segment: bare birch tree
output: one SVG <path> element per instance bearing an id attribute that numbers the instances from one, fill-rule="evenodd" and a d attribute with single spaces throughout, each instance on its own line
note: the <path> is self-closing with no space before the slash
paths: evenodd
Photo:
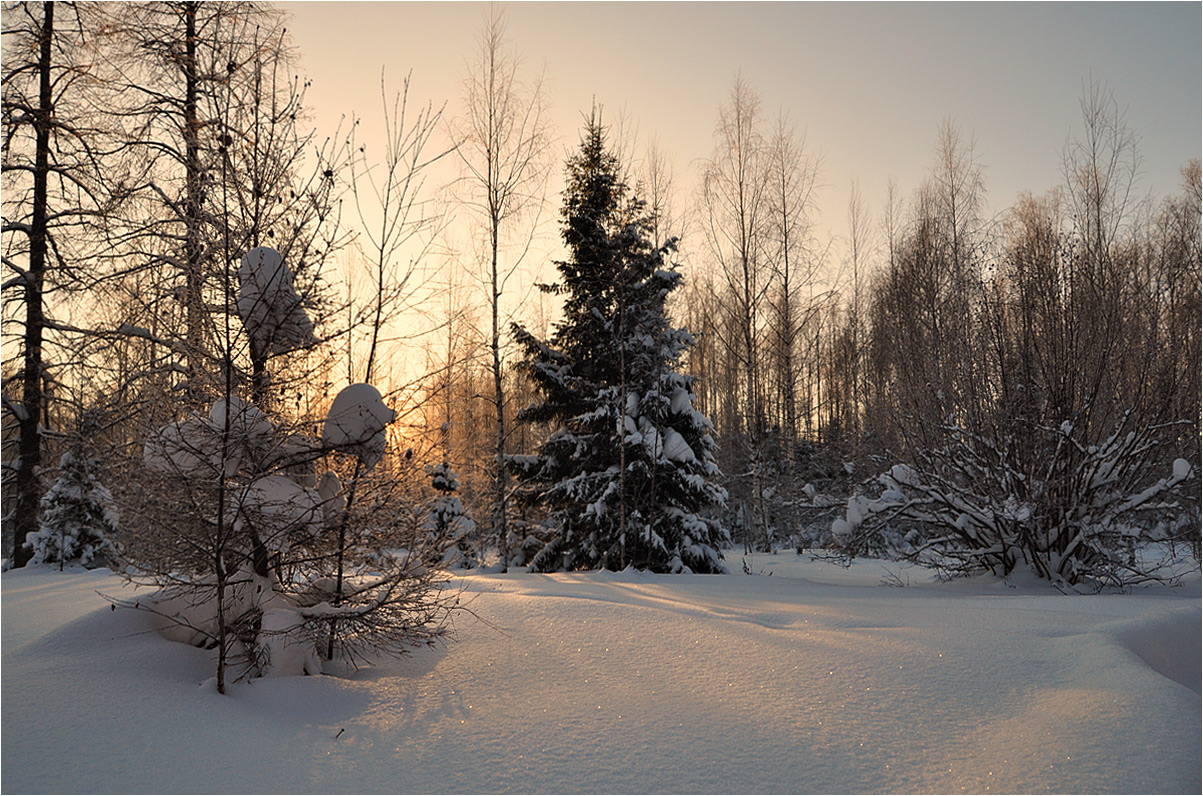
<path id="1" fill-rule="evenodd" d="M 869 219 L 860 194 L 859 186 L 854 181 L 850 194 L 847 211 L 848 239 L 849 294 L 847 299 L 848 375 L 849 392 L 846 428 L 854 441 L 861 435 L 865 401 L 865 381 L 864 364 L 865 332 L 864 301 L 870 256 Z"/>
<path id="2" fill-rule="evenodd" d="M 818 186 L 819 158 L 807 152 L 805 139 L 785 115 L 777 119 L 769 147 L 768 169 L 768 219 L 763 246 L 774 283 L 768 297 L 768 332 L 769 352 L 775 371 L 775 418 L 783 444 L 785 473 L 792 474 L 796 463 L 800 424 L 800 413 L 797 401 L 801 371 L 803 329 L 815 309 L 812 305 L 813 287 L 822 259 L 813 231 L 816 211 L 815 192 Z"/>
<path id="3" fill-rule="evenodd" d="M 495 420 L 492 511 L 492 533 L 497 543 L 503 569 L 508 566 L 510 544 L 507 511 L 510 490 L 504 464 L 508 440 L 502 345 L 503 295 L 534 235 L 550 165 L 547 155 L 549 133 L 541 75 L 526 83 L 520 76 L 521 58 L 506 46 L 504 13 L 494 9 L 486 19 L 479 39 L 477 56 L 469 66 L 463 85 L 464 116 L 453 124 L 453 138 L 465 172 L 463 205 L 471 210 L 485 228 L 487 303 L 491 324 L 490 343 L 493 407 Z M 507 241 L 518 235 L 506 258 Z"/>
<path id="4" fill-rule="evenodd" d="M 735 78 L 727 102 L 720 107 L 715 133 L 715 151 L 704 165 L 701 203 L 702 233 L 721 277 L 720 296 L 731 323 L 715 326 L 727 354 L 740 364 L 741 376 L 739 390 L 742 402 L 738 428 L 725 430 L 729 439 L 737 439 L 744 455 L 742 467 L 749 488 L 745 489 L 743 503 L 745 544 L 769 536 L 763 503 L 764 441 L 767 423 L 762 352 L 766 298 L 771 285 L 770 272 L 764 253 L 764 236 L 769 213 L 768 148 L 762 132 L 760 98 L 742 77 Z"/>

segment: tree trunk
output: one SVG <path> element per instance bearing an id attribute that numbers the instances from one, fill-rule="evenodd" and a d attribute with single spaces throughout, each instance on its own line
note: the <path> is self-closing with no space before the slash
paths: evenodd
<path id="1" fill-rule="evenodd" d="M 38 64 L 39 78 L 39 103 L 35 121 L 36 139 L 33 212 L 30 233 L 29 265 L 25 280 L 26 317 L 25 321 L 23 379 L 23 410 L 18 422 L 20 436 L 18 469 L 16 478 L 17 502 L 15 517 L 13 562 L 16 567 L 23 567 L 32 557 L 24 545 L 29 534 L 38 529 L 38 512 L 41 495 L 39 471 L 41 466 L 41 444 L 39 425 L 44 403 L 43 380 L 43 337 L 45 322 L 43 306 L 43 286 L 47 263 L 48 247 L 47 215 L 50 133 L 53 111 L 51 72 L 54 2 L 45 2 Z"/>
<path id="2" fill-rule="evenodd" d="M 185 58 L 182 66 L 185 80 L 184 124 L 185 152 L 185 177 L 186 193 L 184 211 L 186 228 L 185 247 L 185 264 L 186 340 L 189 374 L 194 389 L 198 386 L 197 381 L 205 371 L 203 356 L 203 327 L 205 316 L 202 291 L 203 283 L 203 246 L 201 240 L 200 220 L 202 201 L 200 151 L 199 137 L 200 127 L 198 108 L 199 80 L 197 62 L 197 4 L 189 3 L 185 8 Z"/>
<path id="3" fill-rule="evenodd" d="M 252 376 L 252 402 L 261 410 L 266 411 L 269 406 L 269 389 L 270 381 L 267 368 L 267 357 L 265 353 L 257 351 L 253 340 L 251 346 Z"/>
<path id="4" fill-rule="evenodd" d="M 494 528 L 497 538 L 503 572 L 508 571 L 509 555 L 506 497 L 507 490 L 505 462 L 505 447 L 506 439 L 504 401 L 500 354 L 499 303 L 500 299 L 498 251 L 499 219 L 495 212 L 492 221 L 491 239 L 492 249 L 492 307 L 492 327 L 491 346 L 494 389 L 494 401 L 496 416 L 496 469 L 494 483 Z"/>

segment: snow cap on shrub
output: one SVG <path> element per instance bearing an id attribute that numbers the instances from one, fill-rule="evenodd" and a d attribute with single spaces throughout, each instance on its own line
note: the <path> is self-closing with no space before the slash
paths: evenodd
<path id="1" fill-rule="evenodd" d="M 395 412 L 386 405 L 376 388 L 368 384 L 360 383 L 350 385 L 339 392 L 326 417 L 323 432 L 323 440 L 330 447 L 359 457 L 367 469 L 372 469 L 383 457 L 386 447 L 386 426 L 397 418 Z"/>
<path id="2" fill-rule="evenodd" d="M 301 532 L 314 536 L 321 531 L 324 520 L 321 495 L 317 491 L 303 487 L 283 475 L 271 475 L 257 478 L 246 489 L 240 505 L 240 517 L 243 522 L 249 522 L 263 542 L 274 549 L 288 550 L 290 534 Z"/>
<path id="3" fill-rule="evenodd" d="M 158 430 L 143 446 L 144 461 L 149 469 L 162 475 L 182 477 L 215 477 L 221 469 L 223 477 L 232 477 L 238 469 L 241 459 L 241 447 L 237 445 L 231 446 L 227 451 L 224 470 L 222 470 L 222 443 L 220 429 L 215 427 L 210 418 L 194 414 L 184 419 L 173 421 Z"/>
<path id="4" fill-rule="evenodd" d="M 316 344 L 317 340 L 313 333 L 313 325 L 302 305 L 302 300 L 294 289 L 292 272 L 284 263 L 281 254 L 270 247 L 258 247 L 244 254 L 238 273 L 240 286 L 236 307 L 252 342 L 253 350 L 261 355 L 282 354 Z"/>

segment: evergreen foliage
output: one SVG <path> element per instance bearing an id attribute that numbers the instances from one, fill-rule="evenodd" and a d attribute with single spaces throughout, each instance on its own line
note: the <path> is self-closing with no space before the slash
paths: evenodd
<path id="1" fill-rule="evenodd" d="M 44 564 L 76 562 L 88 567 L 108 565 L 116 553 L 112 540 L 116 532 L 118 519 L 111 494 L 97 479 L 98 463 L 92 458 L 67 452 L 60 460 L 61 476 L 40 500 L 41 522 L 38 531 L 29 535 L 25 544 L 32 554 L 31 563 Z"/>
<path id="2" fill-rule="evenodd" d="M 476 524 L 458 496 L 459 479 L 446 461 L 430 469 L 431 486 L 439 494 L 430 510 L 426 523 L 428 548 L 441 554 L 440 564 L 450 567 L 460 566 L 469 567 L 475 565 L 475 557 L 469 537 L 476 530 Z"/>
<path id="3" fill-rule="evenodd" d="M 693 379 L 677 371 L 682 354 L 694 342 L 690 333 L 669 323 L 664 305 L 669 294 L 681 285 L 681 276 L 666 260 L 676 248 L 675 239 L 658 246 L 650 239 L 654 218 L 622 180 L 618 158 L 606 149 L 605 134 L 595 112 L 586 127 L 579 151 L 569 159 L 561 232 L 570 257 L 556 264 L 561 282 L 543 288 L 564 298 L 564 316 L 549 341 L 540 341 L 518 325 L 513 330 L 525 353 L 522 365 L 544 399 L 519 414 L 520 420 L 549 423 L 555 430 L 534 456 L 509 459 L 521 480 L 519 499 L 548 509 L 552 537 L 530 562 L 533 570 L 624 568 L 629 565 L 661 572 L 724 572 L 719 550 L 727 534 L 706 512 L 724 505 L 726 493 L 712 482 L 718 475 L 710 420 L 694 409 Z"/>

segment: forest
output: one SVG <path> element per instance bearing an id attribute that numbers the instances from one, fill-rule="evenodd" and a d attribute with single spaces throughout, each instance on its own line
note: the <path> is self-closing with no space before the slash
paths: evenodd
<path id="1" fill-rule="evenodd" d="M 814 198 L 822 163 L 793 123 L 763 110 L 755 87 L 738 76 L 716 104 L 713 153 L 702 164 L 701 189 L 680 203 L 663 157 L 640 157 L 595 105 L 565 163 L 555 156 L 541 84 L 506 43 L 504 13 L 487 16 L 466 65 L 462 93 L 439 106 L 411 103 L 408 79 L 384 100 L 385 147 L 377 154 L 347 129 L 313 130 L 284 10 L 259 2 L 5 3 L 3 8 L 3 548 L 9 566 L 72 561 L 120 568 L 171 593 L 183 637 L 222 654 L 238 652 L 250 668 L 285 665 L 281 637 L 308 639 L 300 671 L 441 638 L 455 597 L 439 588 L 448 569 L 470 567 L 720 573 L 736 568 L 742 553 L 907 559 L 953 575 L 1028 571 L 1065 589 L 1119 588 L 1164 579 L 1160 557 L 1200 558 L 1201 161 L 1183 163 L 1180 191 L 1157 199 L 1138 195 L 1139 142 L 1107 84 L 1091 81 L 1081 97 L 1081 124 L 1064 150 L 1064 184 L 990 215 L 975 138 L 949 120 L 938 128 L 927 180 L 909 195 L 893 185 L 880 211 L 850 195 L 845 257 L 820 235 Z M 545 269 L 555 282 L 519 285 L 537 225 L 550 223 L 562 244 Z M 548 302 L 511 303 L 537 289 Z M 211 617 L 192 611 L 213 598 Z"/>

